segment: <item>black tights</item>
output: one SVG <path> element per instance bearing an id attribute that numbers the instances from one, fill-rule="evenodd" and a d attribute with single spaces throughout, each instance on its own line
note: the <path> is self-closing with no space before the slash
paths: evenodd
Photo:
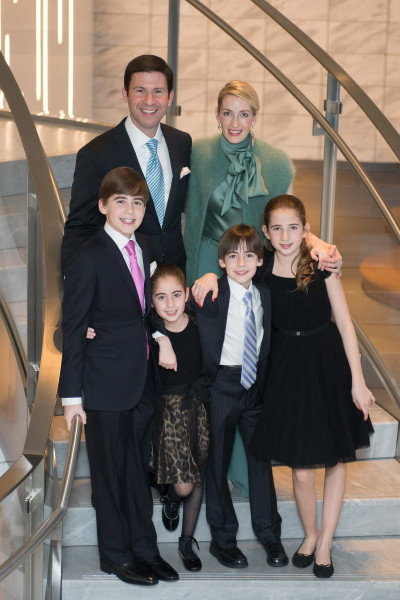
<path id="1" fill-rule="evenodd" d="M 189 537 L 193 536 L 196 526 L 201 506 L 203 491 L 203 482 L 201 481 L 193 484 L 192 491 L 186 496 L 182 496 L 177 493 L 176 488 L 174 484 L 169 484 L 167 490 L 168 495 L 171 501 L 176 503 L 183 502 L 182 536 Z"/>

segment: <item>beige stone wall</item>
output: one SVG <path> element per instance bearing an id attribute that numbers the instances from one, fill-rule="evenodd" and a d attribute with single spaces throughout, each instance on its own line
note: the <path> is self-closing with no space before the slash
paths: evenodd
<path id="1" fill-rule="evenodd" d="M 312 136 L 312 120 L 306 111 L 267 73 L 233 41 L 185 1 L 181 0 L 180 53 L 178 79 L 178 102 L 182 107 L 182 115 L 177 122 L 179 127 L 190 132 L 195 138 L 208 136 L 217 132 L 214 111 L 218 91 L 225 82 L 234 78 L 248 80 L 259 92 L 262 107 L 255 134 L 285 150 L 295 159 L 321 159 L 324 139 Z M 294 22 L 335 58 L 365 90 L 396 127 L 400 131 L 400 0 L 272 0 L 272 4 Z M 94 118 L 109 122 L 118 122 L 127 112 L 121 97 L 122 77 L 127 62 L 137 54 L 152 53 L 167 57 L 168 0 L 94 0 Z M 279 68 L 322 110 L 326 84 L 326 73 L 304 50 L 249 0 L 204 0 L 205 4 L 227 21 L 261 51 Z M 393 161 L 393 154 L 370 126 L 361 110 L 342 92 L 344 107 L 339 130 L 361 161 Z"/>

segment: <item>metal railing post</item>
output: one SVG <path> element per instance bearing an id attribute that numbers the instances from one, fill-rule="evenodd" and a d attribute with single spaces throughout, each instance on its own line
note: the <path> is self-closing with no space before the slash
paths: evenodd
<path id="1" fill-rule="evenodd" d="M 28 392 L 27 397 L 29 407 L 32 407 L 35 398 L 36 388 L 40 367 L 40 358 L 42 342 L 43 326 L 43 268 L 41 234 L 37 201 L 30 175 L 28 174 L 27 204 L 28 220 L 28 257 L 27 290 L 27 349 L 28 371 Z"/>
<path id="2" fill-rule="evenodd" d="M 330 243 L 333 237 L 336 181 L 337 151 L 337 147 L 328 135 L 325 134 L 324 147 L 323 174 L 321 209 L 320 238 Z M 325 103 L 326 119 L 335 131 L 338 131 L 339 114 L 341 113 L 342 105 L 340 101 L 340 85 L 334 76 L 328 73 L 327 88 L 327 96 Z"/>
<path id="3" fill-rule="evenodd" d="M 168 109 L 166 116 L 166 121 L 168 125 L 175 126 L 176 116 L 180 115 L 180 106 L 177 106 L 178 78 L 178 54 L 179 32 L 179 22 L 180 0 L 169 0 L 169 10 L 168 33 L 168 56 L 167 61 L 173 72 L 174 76 L 174 97 L 171 105 Z"/>

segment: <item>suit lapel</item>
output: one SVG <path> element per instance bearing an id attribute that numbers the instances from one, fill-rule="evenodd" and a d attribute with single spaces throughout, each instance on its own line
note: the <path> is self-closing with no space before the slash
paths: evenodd
<path id="1" fill-rule="evenodd" d="M 230 297 L 230 292 L 228 280 L 225 273 L 219 280 L 219 289 L 217 303 L 218 301 L 218 308 L 220 313 L 220 317 L 218 320 L 219 327 L 218 338 L 218 353 L 220 358 L 224 341 Z"/>
<path id="2" fill-rule="evenodd" d="M 140 233 L 136 233 L 136 239 L 142 251 L 143 255 L 144 275 L 145 283 L 144 287 L 145 303 L 145 315 L 143 316 L 148 316 L 151 308 L 151 295 L 150 272 L 150 258 L 149 254 L 148 247 Z"/>
<path id="3" fill-rule="evenodd" d="M 115 128 L 115 138 L 119 160 L 121 165 L 128 166 L 132 168 L 136 171 L 145 179 L 145 175 L 142 170 L 131 142 L 125 127 L 125 119 Z M 159 222 L 151 195 L 146 205 L 146 211 L 152 212 L 157 222 Z"/>
<path id="4" fill-rule="evenodd" d="M 169 195 L 165 214 L 164 221 L 168 223 L 169 216 L 174 213 L 175 209 L 174 202 L 180 178 L 180 168 L 179 153 L 173 132 L 161 125 L 162 132 L 167 145 L 170 161 L 172 172 L 172 176 L 171 187 Z"/>
<path id="5" fill-rule="evenodd" d="M 102 229 L 99 234 L 99 239 L 102 250 L 105 256 L 104 260 L 109 260 L 113 265 L 116 271 L 118 272 L 136 301 L 141 312 L 141 307 L 139 298 L 136 287 L 130 272 L 119 248 L 107 233 Z M 147 297 L 146 302 L 147 304 Z"/>

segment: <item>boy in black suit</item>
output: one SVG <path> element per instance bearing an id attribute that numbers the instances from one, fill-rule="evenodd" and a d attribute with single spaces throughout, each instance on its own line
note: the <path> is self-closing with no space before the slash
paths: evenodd
<path id="1" fill-rule="evenodd" d="M 236 429 L 238 425 L 246 450 L 249 475 L 249 497 L 253 529 L 266 551 L 268 564 L 277 567 L 287 565 L 288 559 L 280 540 L 281 518 L 277 510 L 277 504 L 271 466 L 248 453 L 247 449 L 260 413 L 262 400 L 262 391 L 267 369 L 270 340 L 270 295 L 267 286 L 251 281 L 258 267 L 262 264 L 263 246 L 256 230 L 252 227 L 241 224 L 230 228 L 221 237 L 218 248 L 219 265 L 227 271 L 218 281 L 218 296 L 214 303 L 209 292 L 202 308 L 195 311 L 202 345 L 204 371 L 212 380 L 210 407 L 211 438 L 208 465 L 206 473 L 206 511 L 212 535 L 210 551 L 223 565 L 235 568 L 247 567 L 247 559 L 237 546 L 236 536 L 238 524 L 227 482 L 227 475 Z"/>
<path id="2" fill-rule="evenodd" d="M 100 185 L 99 211 L 106 217 L 105 227 L 72 255 L 66 269 L 63 306 L 63 326 L 64 344 L 58 394 L 62 397 L 68 430 L 75 415 L 79 415 L 85 425 L 85 430 L 93 493 L 96 504 L 97 531 L 101 570 L 115 575 L 127 583 L 151 585 L 161 580 L 171 581 L 179 578 L 175 570 L 160 557 L 152 518 L 153 502 L 147 474 L 149 460 L 152 422 L 154 411 L 154 365 L 148 342 L 148 316 L 151 304 L 150 283 L 151 247 L 146 237 L 136 232 L 143 219 L 149 194 L 147 186 L 142 177 L 131 168 L 119 167 L 107 174 Z M 85 339 L 88 325 L 96 329 L 96 338 L 89 340 Z"/>

